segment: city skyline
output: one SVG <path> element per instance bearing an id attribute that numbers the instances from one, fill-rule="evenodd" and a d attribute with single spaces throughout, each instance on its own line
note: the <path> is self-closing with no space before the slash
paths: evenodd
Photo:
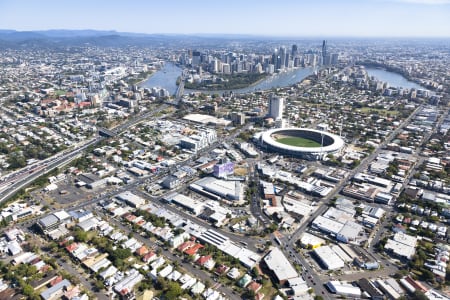
<path id="1" fill-rule="evenodd" d="M 89 1 L 65 2 L 50 0 L 36 2 L 32 1 L 22 1 L 0 0 L 0 28 L 27 31 L 57 29 L 87 29 L 156 34 L 235 34 L 269 36 L 304 37 L 322 36 L 329 37 L 450 37 L 450 0 L 367 0 L 363 1 L 347 0 L 338 2 L 329 0 L 311 1 L 284 1 L 275 3 L 268 1 L 229 1 L 226 5 L 212 1 L 201 0 L 187 3 L 173 0 L 155 3 L 144 1 L 134 1 L 132 5 L 124 2 L 108 1 Z"/>

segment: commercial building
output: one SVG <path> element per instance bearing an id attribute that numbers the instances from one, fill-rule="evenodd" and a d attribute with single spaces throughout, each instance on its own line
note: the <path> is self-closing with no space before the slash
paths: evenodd
<path id="1" fill-rule="evenodd" d="M 363 226 L 362 226 L 358 224 L 353 221 L 347 221 L 339 232 L 337 233 L 336 238 L 339 241 L 346 243 L 352 242 L 356 241 L 359 235 L 359 233 L 363 231 Z"/>
<path id="2" fill-rule="evenodd" d="M 417 242 L 417 237 L 410 236 L 401 232 L 397 232 L 392 239 L 388 239 L 384 249 L 391 252 L 395 255 L 407 259 L 411 259 L 415 253 L 415 249 Z"/>
<path id="3" fill-rule="evenodd" d="M 184 195 L 177 193 L 169 193 L 171 194 L 165 196 L 164 198 L 167 202 L 176 204 L 191 212 L 195 215 L 199 215 L 204 209 L 205 205 L 204 202 L 196 200 Z"/>
<path id="4" fill-rule="evenodd" d="M 124 202 L 129 205 L 133 207 L 138 208 L 145 204 L 145 199 L 142 198 L 136 195 L 129 191 L 126 191 L 116 196 L 119 200 Z"/>
<path id="5" fill-rule="evenodd" d="M 183 148 L 191 150 L 195 152 L 199 151 L 199 150 L 203 149 L 216 141 L 217 141 L 217 133 L 215 130 L 209 129 L 201 129 L 203 130 L 198 130 L 198 132 L 189 136 L 185 137 L 180 140 L 180 146 Z"/>
<path id="6" fill-rule="evenodd" d="M 213 175 L 218 178 L 224 178 L 230 175 L 233 175 L 234 173 L 234 163 L 232 162 L 226 162 L 222 163 L 219 163 L 213 166 Z"/>
<path id="7" fill-rule="evenodd" d="M 325 244 L 325 240 L 309 233 L 305 232 L 306 233 L 303 233 L 300 239 L 301 245 L 306 248 L 316 249 L 317 248 L 324 244 Z"/>
<path id="8" fill-rule="evenodd" d="M 333 251 L 331 247 L 327 246 L 322 246 L 315 249 L 314 248 L 314 253 L 318 259 L 325 269 L 330 270 L 334 270 L 338 269 L 343 268 L 345 264 L 343 260 Z"/>
<path id="9" fill-rule="evenodd" d="M 265 256 L 263 260 L 267 267 L 272 273 L 278 283 L 283 284 L 288 280 L 298 277 L 298 274 L 294 267 L 292 266 L 281 250 L 277 247 L 275 247 Z"/>
<path id="10" fill-rule="evenodd" d="M 370 299 L 377 300 L 382 300 L 384 299 L 384 295 L 379 289 L 375 287 L 373 283 L 371 282 L 366 278 L 361 278 L 363 279 L 358 280 L 358 284 L 361 289 L 362 290 L 370 295 Z"/>
<path id="11" fill-rule="evenodd" d="M 341 223 L 323 216 L 318 216 L 317 218 L 313 220 L 312 225 L 313 228 L 318 229 L 326 233 L 330 234 L 335 235 L 341 231 L 341 230 L 344 226 L 345 225 Z"/>
<path id="12" fill-rule="evenodd" d="M 335 294 L 347 297 L 351 297 L 360 298 L 361 296 L 361 292 L 359 288 L 354 286 L 349 283 L 347 283 L 336 281 L 328 281 L 330 282 L 326 283 L 326 287 L 330 290 L 330 292 Z"/>
<path id="13" fill-rule="evenodd" d="M 363 226 L 360 225 L 355 222 L 353 217 L 353 213 L 346 210 L 338 209 L 331 206 L 324 214 L 323 216 L 318 216 L 312 223 L 312 227 L 320 230 L 324 232 L 329 234 L 334 237 L 339 241 L 346 243 L 357 242 L 359 235 L 363 230 Z"/>
<path id="14" fill-rule="evenodd" d="M 218 179 L 211 177 L 206 177 L 196 181 L 189 186 L 192 190 L 208 196 L 212 195 L 211 199 L 212 198 L 218 200 L 221 198 L 229 200 L 241 200 L 243 197 L 243 191 L 241 183 L 238 181 L 229 181 Z M 213 196 L 221 197 L 217 199 Z"/>
<path id="15" fill-rule="evenodd" d="M 404 293 L 400 294 L 395 288 L 391 286 L 388 282 L 381 279 L 377 279 L 375 283 L 382 292 L 387 295 L 389 299 L 397 299 L 401 297 Z"/>
<path id="16" fill-rule="evenodd" d="M 235 125 L 244 125 L 245 123 L 245 115 L 246 114 L 242 113 L 233 112 L 231 115 L 231 119 Z"/>
<path id="17" fill-rule="evenodd" d="M 367 205 L 367 206 L 364 207 L 362 213 L 363 215 L 367 215 L 370 217 L 372 217 L 378 219 L 382 218 L 386 212 L 384 209 L 377 207 L 372 207 Z"/>
<path id="18" fill-rule="evenodd" d="M 252 157 L 253 158 L 258 156 L 258 153 L 252 145 L 252 144 L 245 142 L 238 144 L 240 150 L 248 157 Z"/>
<path id="19" fill-rule="evenodd" d="M 209 115 L 201 114 L 189 114 L 185 116 L 182 119 L 205 125 L 212 124 L 210 125 L 223 126 L 227 126 L 232 123 L 230 120 L 226 120 L 222 118 L 217 118 L 213 116 Z"/>
<path id="20" fill-rule="evenodd" d="M 173 175 L 169 175 L 171 176 L 168 176 L 163 180 L 162 185 L 165 188 L 169 189 L 173 189 L 177 187 L 181 184 L 181 180 L 175 176 Z"/>
<path id="21" fill-rule="evenodd" d="M 283 116 L 284 106 L 284 98 L 275 95 L 271 95 L 271 96 L 269 100 L 269 108 L 268 117 L 272 118 L 275 120 L 281 120 Z"/>
<path id="22" fill-rule="evenodd" d="M 62 211 L 56 212 L 42 218 L 38 221 L 38 224 L 42 229 L 45 233 L 47 233 L 57 228 L 62 224 L 70 220 L 70 215 L 66 212 L 63 209 Z"/>

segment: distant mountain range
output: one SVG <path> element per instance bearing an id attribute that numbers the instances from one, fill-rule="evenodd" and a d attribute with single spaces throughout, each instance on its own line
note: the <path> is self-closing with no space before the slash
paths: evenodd
<path id="1" fill-rule="evenodd" d="M 133 33 L 129 33 L 113 31 L 87 30 L 55 30 L 33 31 L 26 31 L 4 30 L 0 30 L 0 45 L 11 46 L 26 46 L 35 45 L 46 46 L 44 45 L 52 46 L 59 45 L 64 46 L 90 44 L 100 46 L 123 46 L 133 44 L 146 44 L 159 43 L 165 40 L 174 38 L 168 36 Z"/>
<path id="2" fill-rule="evenodd" d="M 172 46 L 197 48 L 204 46 L 215 46 L 222 48 L 244 40 L 247 42 L 252 41 L 258 46 L 267 45 L 267 41 L 290 44 L 293 41 L 298 42 L 301 40 L 309 44 L 313 47 L 317 46 L 322 39 L 326 39 L 326 37 L 283 37 L 241 34 L 207 34 L 203 33 L 195 34 L 153 34 L 122 32 L 111 30 L 94 30 L 90 29 L 80 30 L 54 29 L 50 30 L 28 31 L 5 30 L 0 29 L 0 49 L 15 48 L 49 48 L 87 46 L 110 47 L 147 46 L 156 47 L 168 47 Z M 399 38 L 387 38 L 390 44 L 394 41 L 403 42 L 427 42 L 430 40 L 448 46 L 448 39 L 421 39 Z M 381 38 L 357 38 L 333 37 L 333 41 L 344 40 L 363 40 L 367 42 L 373 42 Z"/>
<path id="3" fill-rule="evenodd" d="M 153 35 L 146 34 L 134 33 L 118 32 L 113 30 L 106 31 L 102 30 L 93 30 L 89 29 L 83 30 L 77 30 L 55 29 L 50 30 L 28 31 L 4 30 L 0 29 L 0 36 L 2 39 L 13 40 L 27 38 L 69 38 L 90 37 L 94 37 L 116 35 L 121 36 L 144 37 L 148 37 Z"/>
<path id="4" fill-rule="evenodd" d="M 219 44 L 226 40 L 265 40 L 270 39 L 272 40 L 283 39 L 278 37 L 267 37 L 251 35 L 233 34 L 194 34 L 190 35 L 176 34 L 151 34 L 137 33 L 97 30 L 85 29 L 87 30 L 72 30 L 58 29 L 50 30 L 28 31 L 4 30 L 0 29 L 0 47 L 19 47 L 42 46 L 78 46 L 82 45 L 105 46 L 113 46 L 117 47 L 135 45 L 145 46 L 156 45 L 162 46 L 173 43 L 184 43 L 191 44 L 196 42 L 199 46 L 203 44 Z"/>

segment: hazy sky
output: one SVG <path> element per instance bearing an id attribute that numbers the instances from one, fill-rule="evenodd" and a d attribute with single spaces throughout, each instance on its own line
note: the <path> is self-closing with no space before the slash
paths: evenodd
<path id="1" fill-rule="evenodd" d="M 58 29 L 96 29 L 146 33 L 180 33 L 184 34 L 207 33 L 251 34 L 277 36 L 361 36 L 365 37 L 388 36 L 450 37 L 450 0 L 269 0 L 228 0 L 224 1 L 212 0 L 88 0 L 0 0 L 0 29 L 33 30 Z"/>

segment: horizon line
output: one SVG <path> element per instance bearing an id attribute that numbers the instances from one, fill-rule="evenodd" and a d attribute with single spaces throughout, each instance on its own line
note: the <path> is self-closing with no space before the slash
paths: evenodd
<path id="1" fill-rule="evenodd" d="M 308 39 L 317 38 L 323 39 L 324 38 L 357 38 L 378 39 L 376 38 L 385 39 L 393 39 L 397 38 L 402 39 L 414 38 L 421 39 L 450 39 L 450 35 L 434 35 L 430 36 L 418 35 L 371 35 L 367 36 L 354 34 L 356 35 L 349 34 L 347 35 L 319 34 L 289 35 L 266 34 L 258 33 L 209 33 L 205 32 L 189 33 L 159 32 L 150 33 L 129 31 L 120 31 L 116 29 L 105 29 L 79 28 L 75 29 L 65 28 L 37 29 L 26 30 L 6 28 L 0 28 L 0 31 L 11 31 L 20 33 L 27 32 L 36 32 L 59 31 L 83 31 L 110 32 L 119 34 L 130 34 L 149 35 L 184 36 L 206 37 L 223 36 L 261 37 L 268 38 L 304 38 Z"/>

